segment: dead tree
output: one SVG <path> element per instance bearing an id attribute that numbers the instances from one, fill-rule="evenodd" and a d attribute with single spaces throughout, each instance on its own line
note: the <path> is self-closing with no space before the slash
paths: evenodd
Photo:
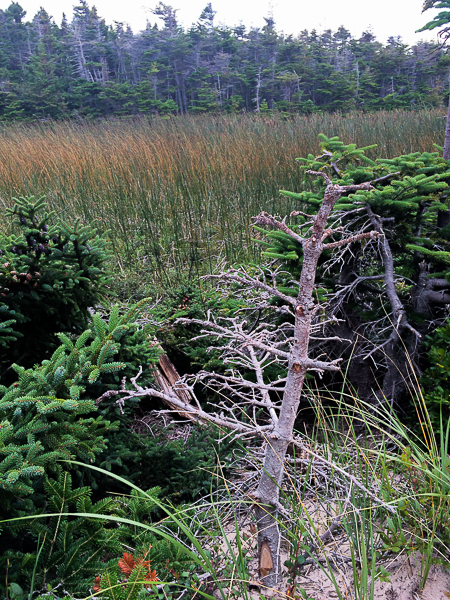
<path id="1" fill-rule="evenodd" d="M 272 226 L 286 233 L 301 244 L 303 248 L 303 262 L 299 286 L 299 293 L 296 299 L 290 299 L 295 317 L 293 342 L 289 350 L 287 375 L 279 415 L 273 430 L 269 435 L 262 473 L 255 496 L 257 500 L 256 513 L 258 528 L 258 544 L 261 558 L 262 548 L 269 549 L 272 559 L 272 568 L 265 578 L 267 585 L 275 585 L 279 582 L 280 568 L 279 559 L 280 535 L 277 519 L 277 512 L 279 508 L 279 491 L 283 475 L 283 467 L 288 445 L 291 443 L 299 404 L 307 371 L 339 370 L 339 359 L 331 362 L 320 361 L 309 357 L 309 348 L 312 324 L 320 306 L 314 299 L 315 280 L 318 261 L 323 251 L 328 248 L 336 248 L 359 240 L 378 237 L 378 233 L 374 231 L 359 234 L 337 242 L 325 243 L 326 239 L 333 234 L 333 230 L 326 227 L 334 206 L 343 195 L 362 189 L 370 189 L 370 183 L 344 186 L 334 185 L 329 177 L 323 172 L 307 171 L 311 175 L 324 178 L 326 185 L 323 201 L 317 215 L 309 215 L 312 225 L 309 237 L 301 237 L 286 225 L 285 220 L 281 221 L 266 213 L 262 213 L 254 220 L 257 225 Z"/>
<path id="2" fill-rule="evenodd" d="M 242 269 L 233 269 L 219 276 L 221 280 L 238 285 L 254 298 L 254 307 L 264 310 L 274 296 L 280 298 L 285 305 L 277 310 L 288 311 L 293 317 L 294 325 L 277 327 L 263 321 L 249 328 L 245 320 L 236 318 L 217 321 L 211 317 L 208 321 L 179 319 L 187 325 L 191 323 L 203 326 L 202 335 L 209 335 L 221 341 L 225 359 L 231 367 L 226 375 L 201 373 L 196 377 L 208 380 L 208 385 L 219 388 L 225 398 L 210 412 L 204 410 L 195 396 L 193 386 L 189 387 L 191 402 L 177 396 L 177 385 L 183 386 L 183 394 L 187 393 L 184 381 L 163 392 L 155 389 L 143 389 L 133 380 L 135 392 L 122 391 L 129 396 L 155 396 L 167 402 L 180 412 L 234 431 L 243 438 L 258 435 L 267 440 L 263 467 L 258 486 L 253 495 L 258 531 L 258 542 L 260 561 L 260 574 L 266 585 L 277 586 L 281 575 L 279 515 L 284 513 L 280 501 L 280 490 L 288 444 L 295 442 L 294 429 L 306 374 L 310 370 L 321 372 L 339 370 L 340 359 L 329 361 L 310 357 L 310 341 L 314 336 L 315 322 L 322 307 L 315 299 L 315 283 L 318 260 L 324 250 L 342 248 L 354 242 L 382 237 L 381 233 L 373 230 L 346 237 L 342 228 L 328 227 L 328 221 L 335 205 L 343 195 L 372 188 L 370 182 L 353 185 L 335 185 L 324 171 L 307 171 L 308 174 L 325 180 L 323 200 L 316 215 L 307 215 L 309 229 L 303 237 L 289 227 L 286 222 L 264 212 L 254 218 L 255 224 L 272 227 L 283 232 L 301 244 L 303 251 L 303 261 L 298 296 L 294 298 L 283 293 L 277 287 L 277 270 L 268 276 L 261 271 L 259 275 L 251 275 Z M 287 366 L 287 376 L 267 383 L 263 375 L 267 366 L 274 361 Z M 242 367 L 253 370 L 256 381 L 244 380 Z M 267 416 L 263 423 L 257 415 L 261 408 Z M 342 240 L 327 242 L 337 231 Z M 233 403 L 227 400 L 234 397 L 238 401 Z"/>

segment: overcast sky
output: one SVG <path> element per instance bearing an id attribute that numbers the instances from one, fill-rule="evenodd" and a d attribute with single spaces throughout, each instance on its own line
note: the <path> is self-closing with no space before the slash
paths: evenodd
<path id="1" fill-rule="evenodd" d="M 434 34 L 415 34 L 414 32 L 433 17 L 436 11 L 429 11 L 422 15 L 421 11 L 423 0 L 250 0 L 212 0 L 213 9 L 217 12 L 215 24 L 223 23 L 230 26 L 236 25 L 241 22 L 247 26 L 260 27 L 264 25 L 263 17 L 272 14 L 275 21 L 277 30 L 290 34 L 296 34 L 305 29 L 315 29 L 319 31 L 326 29 L 336 30 L 341 24 L 357 36 L 369 28 L 381 42 L 385 42 L 389 36 L 401 36 L 405 42 L 411 45 L 421 39 L 436 39 Z M 158 4 L 158 0 L 88 0 L 90 6 L 95 5 L 100 15 L 109 25 L 116 21 L 128 22 L 135 32 L 144 29 L 147 19 L 152 23 L 158 22 L 150 10 Z M 63 11 L 70 18 L 73 6 L 79 3 L 73 0 L 18 0 L 19 4 L 27 11 L 26 19 L 32 19 L 41 5 L 60 23 Z M 164 3 L 178 9 L 179 22 L 186 28 L 197 20 L 208 0 L 164 0 Z M 0 0 L 0 8 L 6 9 L 11 2 L 7 0 Z"/>

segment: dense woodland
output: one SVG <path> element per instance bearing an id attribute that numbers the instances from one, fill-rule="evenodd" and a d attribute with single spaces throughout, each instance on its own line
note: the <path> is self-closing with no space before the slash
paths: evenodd
<path id="1" fill-rule="evenodd" d="M 92 116 L 213 112 L 270 111 L 299 112 L 364 110 L 440 106 L 447 95 L 450 59 L 446 49 L 426 41 L 409 48 L 400 38 L 392 38 L 384 45 L 369 31 L 355 39 L 342 25 L 335 31 L 303 31 L 295 36 L 278 32 L 273 18 L 267 16 L 265 27 L 248 29 L 243 24 L 232 27 L 215 24 L 213 7 L 209 3 L 194 24 L 185 31 L 179 26 L 175 9 L 161 2 L 153 12 L 160 25 L 143 24 L 143 31 L 135 32 L 122 23 L 106 24 L 95 8 L 82 0 L 59 26 L 43 8 L 31 19 L 16 1 L 0 13 L 0 116 L 2 120 L 47 118 L 56 119 L 79 116 Z"/>

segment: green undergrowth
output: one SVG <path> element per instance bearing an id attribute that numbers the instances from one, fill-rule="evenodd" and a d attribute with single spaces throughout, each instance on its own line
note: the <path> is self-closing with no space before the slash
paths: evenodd
<path id="1" fill-rule="evenodd" d="M 194 194 L 183 180 L 183 203 L 175 194 L 169 213 L 179 238 L 167 229 L 161 234 L 148 212 L 137 225 L 118 203 L 115 225 L 129 223 L 128 231 L 99 234 L 84 223 L 92 216 L 87 208 L 73 228 L 54 222 L 40 199 L 20 198 L 11 212 L 18 218 L 17 231 L 2 238 L 4 256 L 0 310 L 5 354 L 20 339 L 19 324 L 31 322 L 35 305 L 49 343 L 44 356 L 6 364 L 7 375 L 0 389 L 0 561 L 4 599 L 29 600 L 45 591 L 49 598 L 98 596 L 114 600 L 136 600 L 140 598 L 249 598 L 249 582 L 257 578 L 253 513 L 255 478 L 261 469 L 261 446 L 251 448 L 226 431 L 184 422 L 168 424 L 167 409 L 160 400 L 132 397 L 137 387 L 154 386 L 155 368 L 162 353 L 166 351 L 181 375 L 205 369 L 223 374 L 229 366 L 221 357 L 226 336 L 213 343 L 199 324 L 179 324 L 178 319 L 246 318 L 248 331 L 257 331 L 266 318 L 273 330 L 293 317 L 280 310 L 273 319 L 252 292 L 238 293 L 239 285 L 222 286 L 217 280 L 197 279 L 202 272 L 217 273 L 229 258 L 249 257 L 264 230 L 240 230 L 248 205 L 234 215 L 229 234 L 225 222 L 197 231 L 202 185 L 213 193 L 200 177 Z M 389 581 L 389 562 L 402 552 L 420 554 L 420 588 L 425 587 L 433 564 L 447 568 L 450 549 L 449 502 L 450 483 L 448 398 L 446 392 L 449 327 L 446 323 L 428 338 L 428 360 L 422 381 L 424 392 L 410 398 L 419 422 L 410 430 L 386 403 L 366 403 L 333 387 L 333 395 L 309 392 L 309 410 L 318 435 L 299 433 L 285 466 L 278 517 L 287 559 L 284 564 L 290 599 L 314 597 L 302 577 L 306 564 L 323 571 L 339 598 L 375 599 L 378 581 Z M 373 202 L 374 209 L 393 210 L 410 237 L 401 249 L 410 262 L 398 286 L 405 299 L 403 279 L 412 274 L 416 254 L 448 263 L 447 253 L 428 248 L 428 232 L 443 205 L 436 197 L 445 187 L 446 166 L 437 153 L 416 153 L 375 163 L 354 146 L 322 135 L 323 147 L 341 151 L 349 170 L 344 181 L 370 180 L 394 166 L 402 170 L 405 180 L 358 196 L 359 202 Z M 300 247 L 280 232 L 270 233 L 265 248 L 266 259 L 285 263 L 278 280 L 287 295 L 295 294 L 301 263 Z M 413 238 L 405 209 L 424 201 L 430 203 L 421 239 Z M 284 199 L 315 207 L 324 191 L 317 183 L 304 193 L 284 192 Z M 245 271 L 269 281 L 274 263 L 257 265 L 248 261 Z M 327 299 L 329 272 L 319 264 L 317 301 Z M 197 394 L 202 407 L 206 411 L 219 392 L 205 388 Z M 112 282 L 108 273 L 109 237 L 120 275 Z M 264 376 L 272 382 L 285 371 L 284 364 L 272 361 Z M 261 424 L 263 411 L 243 414 L 245 419 Z M 109 205 L 104 198 L 101 230 L 110 216 Z M 176 202 L 190 217 L 181 228 Z M 305 167 L 326 168 L 310 154 Z M 377 259 L 365 249 L 369 275 Z M 352 383 L 341 373 L 341 390 L 352 389 Z M 244 376 L 252 377 L 238 361 L 231 366 Z M 122 257 L 137 258 L 136 266 L 128 267 Z M 118 391 L 128 391 L 130 397 L 121 402 Z M 298 232 L 310 226 L 299 218 Z M 265 298 L 271 309 L 275 304 L 268 291 Z M 57 311 L 59 332 L 54 329 L 53 316 Z M 207 212 L 216 210 L 212 204 L 201 206 Z M 229 204 L 220 208 L 228 217 Z M 414 177 L 408 171 L 425 170 Z M 330 539 L 322 535 L 331 527 Z"/>
<path id="2" fill-rule="evenodd" d="M 447 568 L 450 549 L 449 495 L 450 488 L 449 429 L 441 425 L 440 442 L 434 436 L 425 441 L 409 430 L 389 411 L 364 404 L 353 397 L 342 396 L 334 409 L 321 410 L 321 397 L 316 397 L 317 418 L 322 430 L 321 440 L 297 433 L 298 450 L 286 466 L 281 492 L 283 511 L 278 517 L 287 559 L 284 564 L 284 575 L 292 598 L 315 598 L 303 575 L 308 564 L 330 581 L 339 599 L 374 600 L 380 582 L 390 582 L 394 557 L 403 553 L 420 556 L 418 576 L 420 589 L 425 588 L 432 566 Z M 35 564 L 34 590 L 46 584 L 49 598 L 62 597 L 61 590 L 78 599 L 90 595 L 121 600 L 125 598 L 156 597 L 177 598 L 182 591 L 191 599 L 197 594 L 204 597 L 249 598 L 248 584 L 254 577 L 252 561 L 256 548 L 250 508 L 252 502 L 244 483 L 221 468 L 219 461 L 207 477 L 220 483 L 200 502 L 175 506 L 161 499 L 160 487 L 143 491 L 112 473 L 110 479 L 130 488 L 125 495 L 117 494 L 93 504 L 88 488 L 74 488 L 67 472 L 44 485 L 48 498 L 44 517 L 11 523 L 7 526 L 33 537 L 36 549 L 25 555 L 8 551 L 1 560 L 9 560 L 10 599 L 14 597 L 14 583 L 19 582 L 24 598 L 31 584 L 30 575 Z M 251 449 L 244 454 L 247 467 L 258 462 Z M 107 472 L 95 467 L 96 473 L 107 479 Z M 86 559 L 88 547 L 97 556 Z M 76 570 L 69 568 L 69 556 L 77 566 Z M 64 542 L 71 551 L 63 556 Z M 330 527 L 331 537 L 322 537 Z M 57 542 L 54 546 L 48 543 L 48 537 Z"/>

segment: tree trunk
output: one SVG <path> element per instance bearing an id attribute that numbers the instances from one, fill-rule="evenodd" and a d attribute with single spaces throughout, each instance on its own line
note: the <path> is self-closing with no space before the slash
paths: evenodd
<path id="1" fill-rule="evenodd" d="M 308 357 L 311 325 L 317 308 L 313 296 L 317 264 L 324 247 L 323 240 L 329 234 L 324 232 L 332 209 L 343 193 L 359 186 L 334 186 L 326 176 L 327 185 L 323 202 L 317 216 L 313 217 L 314 224 L 311 236 L 302 240 L 304 260 L 301 273 L 299 291 L 295 307 L 294 342 L 290 351 L 287 379 L 278 421 L 273 432 L 268 436 L 263 468 L 258 488 L 255 494 L 257 501 L 255 509 L 258 532 L 258 546 L 260 561 L 260 576 L 266 586 L 273 587 L 279 583 L 281 574 L 280 553 L 281 540 L 277 517 L 280 506 L 279 501 L 279 492 L 284 472 L 284 465 L 287 448 L 292 439 L 295 422 L 306 373 L 308 369 L 318 368 L 318 363 Z M 273 224 L 266 217 L 266 213 L 262 213 L 256 220 L 256 224 Z M 368 189 L 369 184 L 361 184 L 360 189 L 364 186 Z M 287 230 L 283 222 L 279 228 Z M 323 172 L 314 174 L 324 176 Z"/>
<path id="2" fill-rule="evenodd" d="M 388 339 L 382 349 L 386 357 L 387 370 L 382 385 L 381 394 L 377 394 L 381 401 L 388 401 L 392 408 L 399 396 L 406 388 L 415 390 L 415 378 L 410 368 L 414 363 L 417 352 L 417 342 L 422 336 L 409 324 L 405 308 L 402 303 L 395 287 L 395 278 L 394 261 L 391 249 L 383 228 L 383 218 L 373 212 L 371 207 L 367 203 L 366 210 L 373 227 L 382 236 L 379 246 L 384 266 L 384 284 L 391 308 L 392 322 L 392 330 Z"/>
<path id="3" fill-rule="evenodd" d="M 445 138 L 444 147 L 443 158 L 446 160 L 450 160 L 450 94 L 449 96 L 448 112 L 447 116 L 446 125 Z"/>

